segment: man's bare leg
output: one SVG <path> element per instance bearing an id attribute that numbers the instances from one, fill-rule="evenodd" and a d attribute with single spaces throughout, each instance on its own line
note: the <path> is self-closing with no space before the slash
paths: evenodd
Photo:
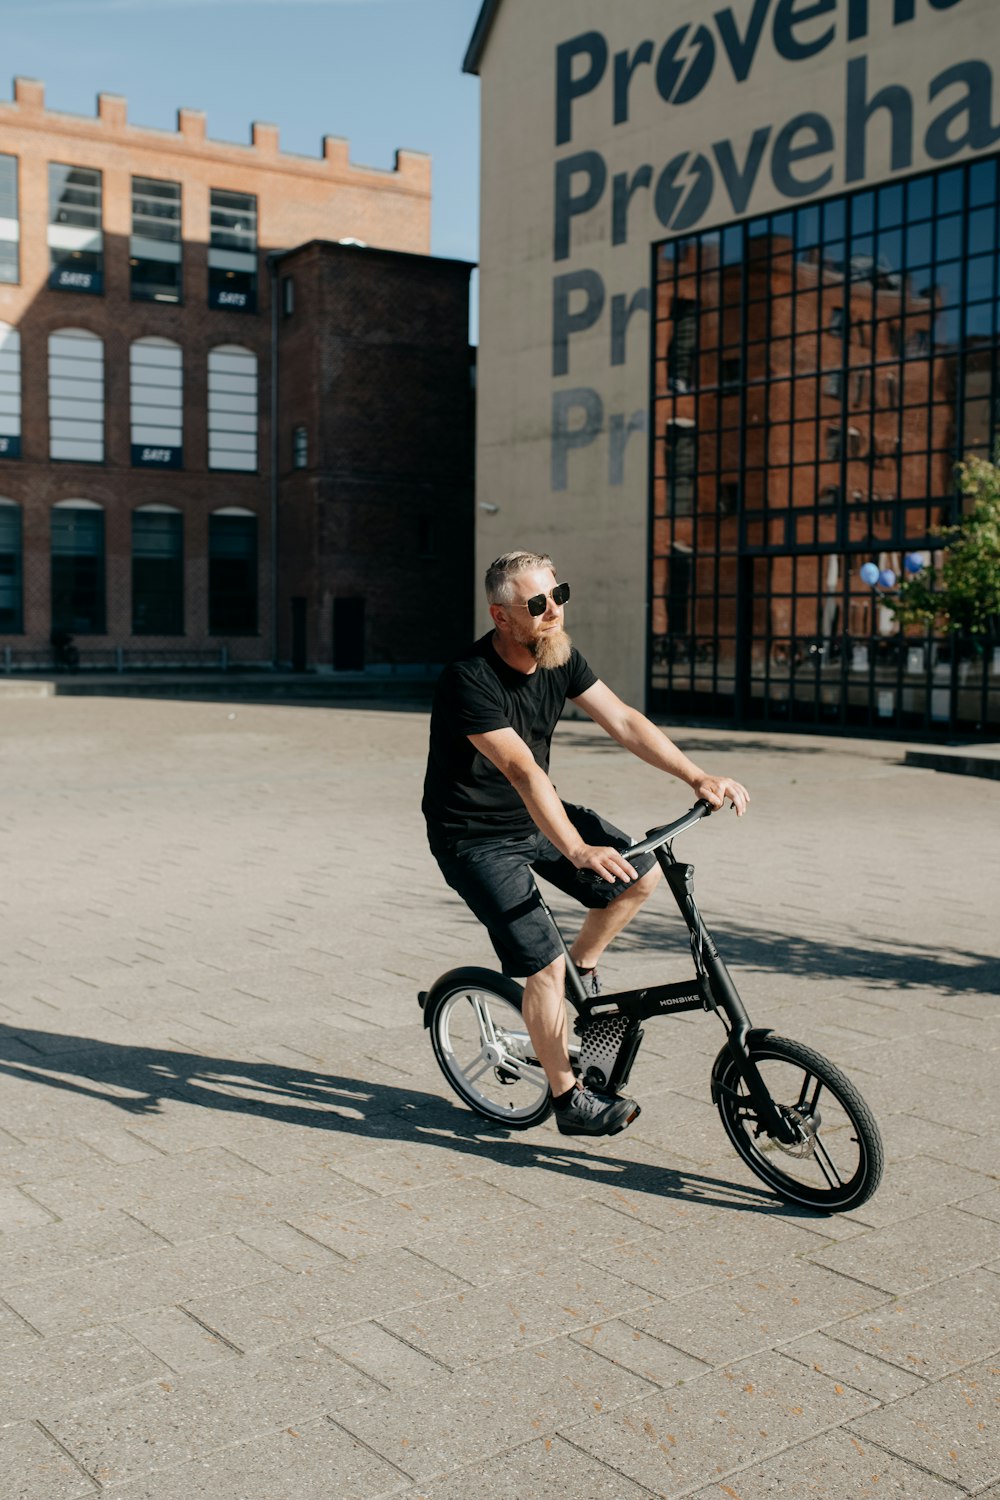
<path id="1" fill-rule="evenodd" d="M 588 970 L 596 967 L 605 949 L 633 918 L 654 890 L 661 877 L 660 867 L 655 867 L 625 890 L 607 907 L 590 909 L 570 952 L 576 967 Z"/>
<path id="2" fill-rule="evenodd" d="M 574 1087 L 576 1081 L 569 1062 L 567 1017 L 565 999 L 565 960 L 561 955 L 545 968 L 525 980 L 522 1004 L 522 1014 L 537 1057 L 547 1076 L 553 1095 L 557 1097 Z"/>

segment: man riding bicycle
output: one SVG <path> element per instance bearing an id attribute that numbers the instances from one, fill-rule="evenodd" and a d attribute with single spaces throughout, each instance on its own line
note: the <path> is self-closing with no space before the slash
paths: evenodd
<path id="1" fill-rule="evenodd" d="M 444 670 L 435 693 L 423 803 L 430 846 L 446 880 L 485 925 L 506 974 L 526 977 L 523 994 L 523 1020 L 552 1090 L 558 1128 L 564 1134 L 603 1135 L 623 1129 L 640 1112 L 635 1100 L 604 1096 L 576 1083 L 568 1052 L 563 948 L 534 886 L 533 871 L 590 908 L 569 953 L 591 994 L 600 993 L 597 965 L 606 947 L 638 912 L 661 876 L 653 855 L 625 861 L 629 837 L 592 810 L 562 802 L 548 774 L 551 737 L 568 698 L 580 707 L 612 738 L 645 762 L 687 783 L 699 798 L 718 809 L 728 799 L 740 816 L 750 803 L 747 791 L 738 781 L 704 773 L 641 713 L 625 704 L 594 674 L 563 628 L 569 585 L 558 582 L 548 555 L 516 550 L 495 559 L 486 573 L 486 592 L 493 629 Z M 585 884 L 576 877 L 583 870 L 599 878 Z"/>

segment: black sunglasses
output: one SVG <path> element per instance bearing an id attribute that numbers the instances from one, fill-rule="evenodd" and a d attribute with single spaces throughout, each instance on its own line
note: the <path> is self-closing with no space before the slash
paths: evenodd
<path id="1" fill-rule="evenodd" d="M 558 607 L 566 603 L 570 597 L 570 585 L 566 582 L 556 585 L 549 595 L 540 593 L 524 601 L 515 601 L 521 603 L 533 617 L 538 617 L 545 613 L 548 597 Z"/>

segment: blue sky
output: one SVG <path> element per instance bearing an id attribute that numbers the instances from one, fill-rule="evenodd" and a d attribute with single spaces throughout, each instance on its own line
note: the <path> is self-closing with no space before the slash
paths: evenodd
<path id="1" fill-rule="evenodd" d="M 0 76 L 0 97 L 10 99 L 15 74 L 43 79 L 49 107 L 92 116 L 99 91 L 125 94 L 133 124 L 174 129 L 178 106 L 205 109 L 211 137 L 248 144 L 251 120 L 272 121 L 280 127 L 282 149 L 318 156 L 324 133 L 349 137 L 354 162 L 388 169 L 397 147 L 431 152 L 433 159 L 433 254 L 472 260 L 478 259 L 478 80 L 461 74 L 461 63 L 480 8 L 480 0 L 160 0 L 3 0 L 3 52 L 7 77 Z"/>

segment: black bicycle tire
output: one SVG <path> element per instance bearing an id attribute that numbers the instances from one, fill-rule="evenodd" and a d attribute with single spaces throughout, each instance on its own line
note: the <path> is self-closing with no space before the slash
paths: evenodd
<path id="1" fill-rule="evenodd" d="M 740 1124 L 733 1104 L 738 1096 L 745 1105 L 747 1096 L 737 1094 L 741 1073 L 727 1045 L 721 1049 L 712 1071 L 712 1095 L 727 1135 L 740 1157 L 756 1175 L 786 1201 L 827 1212 L 854 1211 L 876 1192 L 884 1170 L 884 1150 L 875 1117 L 854 1084 L 833 1064 L 813 1048 L 786 1037 L 768 1034 L 750 1039 L 750 1057 L 757 1063 L 770 1059 L 789 1062 L 809 1070 L 837 1100 L 856 1133 L 860 1159 L 852 1178 L 838 1187 L 809 1188 L 778 1168 L 774 1159 L 763 1157 Z"/>
<path id="2" fill-rule="evenodd" d="M 528 1115 L 513 1117 L 500 1109 L 490 1110 L 462 1086 L 461 1075 L 449 1066 L 440 1028 L 447 1003 L 457 994 L 472 990 L 490 993 L 521 1011 L 521 987 L 505 976 L 488 974 L 479 968 L 466 971 L 453 971 L 444 987 L 433 995 L 430 1001 L 432 1008 L 427 1018 L 434 1054 L 440 1068 L 451 1088 L 465 1104 L 482 1118 L 512 1130 L 527 1130 L 543 1123 L 552 1111 L 552 1098 L 550 1090 L 545 1092 L 537 1109 Z"/>

